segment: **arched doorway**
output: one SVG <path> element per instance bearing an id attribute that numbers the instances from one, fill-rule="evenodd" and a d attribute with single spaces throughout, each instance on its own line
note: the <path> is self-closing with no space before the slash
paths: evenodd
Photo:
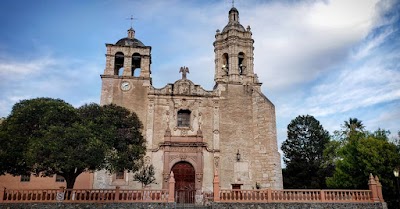
<path id="1" fill-rule="evenodd" d="M 195 186 L 195 170 L 193 166 L 189 163 L 187 162 L 178 162 L 171 169 L 174 174 L 175 180 L 175 188 L 176 202 L 179 203 L 194 203 L 196 191 Z"/>

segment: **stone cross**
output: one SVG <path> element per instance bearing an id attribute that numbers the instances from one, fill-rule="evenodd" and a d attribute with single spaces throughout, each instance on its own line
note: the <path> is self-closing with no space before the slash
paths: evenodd
<path id="1" fill-rule="evenodd" d="M 186 74 L 190 72 L 189 71 L 188 67 L 184 67 L 186 66 L 182 67 L 181 66 L 179 73 L 182 73 L 182 79 L 186 79 L 187 78 Z"/>

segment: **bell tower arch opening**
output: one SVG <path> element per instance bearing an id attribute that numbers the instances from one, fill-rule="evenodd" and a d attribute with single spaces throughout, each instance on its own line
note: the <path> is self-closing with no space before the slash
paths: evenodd
<path id="1" fill-rule="evenodd" d="M 238 63 L 239 75 L 247 74 L 245 72 L 246 65 L 245 64 L 245 54 L 242 52 L 241 51 L 238 55 Z"/>
<path id="2" fill-rule="evenodd" d="M 222 72 L 226 75 L 230 74 L 229 73 L 229 55 L 226 53 L 224 53 L 222 57 L 222 68 L 224 72 Z"/>
<path id="3" fill-rule="evenodd" d="M 114 62 L 114 75 L 122 76 L 123 72 L 124 64 L 124 54 L 121 52 L 117 52 L 114 57 L 115 57 Z"/>
<path id="4" fill-rule="evenodd" d="M 141 55 L 138 53 L 134 53 L 132 56 L 132 76 L 137 77 L 139 77 L 141 72 Z"/>
<path id="5" fill-rule="evenodd" d="M 195 168 L 188 162 L 185 161 L 181 161 L 177 163 L 171 168 L 171 170 L 174 174 L 175 182 L 175 189 L 176 199 L 177 203 L 194 203 L 195 201 L 195 193 L 196 195 L 195 183 L 196 177 L 195 172 Z"/>

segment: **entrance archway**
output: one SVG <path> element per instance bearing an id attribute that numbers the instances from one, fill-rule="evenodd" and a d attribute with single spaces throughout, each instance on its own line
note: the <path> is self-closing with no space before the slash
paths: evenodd
<path id="1" fill-rule="evenodd" d="M 195 170 L 193 166 L 189 163 L 187 162 L 178 162 L 171 169 L 174 174 L 175 180 L 175 191 L 176 199 L 177 203 L 194 203 L 196 191 L 195 186 Z"/>

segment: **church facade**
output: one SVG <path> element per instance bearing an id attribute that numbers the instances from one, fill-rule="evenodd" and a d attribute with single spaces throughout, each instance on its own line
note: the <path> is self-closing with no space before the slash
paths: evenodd
<path id="1" fill-rule="evenodd" d="M 128 36 L 113 44 L 106 44 L 106 66 L 102 76 L 101 105 L 113 103 L 127 108 L 137 114 L 143 124 L 143 134 L 146 140 L 147 151 L 144 163 L 153 165 L 155 169 L 156 184 L 150 186 L 155 189 L 167 189 L 169 176 L 172 170 L 176 181 L 176 190 L 192 190 L 196 192 L 212 192 L 214 171 L 219 173 L 221 189 L 238 188 L 245 189 L 266 188 L 279 189 L 283 188 L 280 156 L 277 144 L 275 109 L 274 105 L 261 91 L 261 85 L 254 71 L 253 57 L 254 43 L 250 27 L 245 28 L 239 23 L 239 11 L 232 6 L 228 15 L 229 21 L 222 31 L 217 30 L 214 43 L 215 62 L 214 89 L 206 90 L 188 79 L 189 67 L 181 67 L 182 78 L 161 88 L 152 87 L 151 60 L 151 48 L 135 38 L 135 32 L 132 28 L 128 30 Z M 114 188 L 118 186 L 124 189 L 142 187 L 139 183 L 133 181 L 133 174 L 124 172 L 115 174 L 110 174 L 104 171 L 94 172 L 93 188 Z"/>

